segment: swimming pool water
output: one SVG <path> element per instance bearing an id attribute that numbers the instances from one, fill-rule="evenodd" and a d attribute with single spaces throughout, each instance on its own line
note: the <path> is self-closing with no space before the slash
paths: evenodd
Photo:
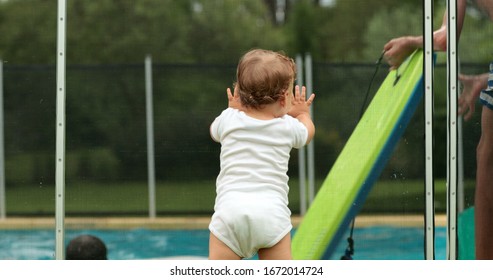
<path id="1" fill-rule="evenodd" d="M 106 243 L 108 251 L 108 258 L 112 260 L 127 260 L 161 258 L 170 258 L 180 256 L 186 256 L 207 257 L 209 230 L 164 230 L 134 229 L 132 230 L 67 230 L 65 234 L 66 244 L 71 239 L 80 234 L 91 234 L 99 237 Z M 419 260 L 424 259 L 424 241 L 423 228 L 410 228 L 386 227 L 375 227 L 355 228 L 353 235 L 355 252 L 353 258 L 357 260 Z M 0 230 L 0 260 L 55 260 L 55 235 L 53 230 Z M 445 228 L 436 228 L 436 259 L 445 259 Z M 339 259 L 344 253 L 347 246 L 347 240 L 343 239 L 331 259 Z"/>

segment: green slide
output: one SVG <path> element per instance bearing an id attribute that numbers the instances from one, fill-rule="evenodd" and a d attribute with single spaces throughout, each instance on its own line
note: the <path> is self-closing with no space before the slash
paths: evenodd
<path id="1" fill-rule="evenodd" d="M 387 161 L 420 102 L 423 92 L 422 74 L 423 70 L 423 55 L 422 50 L 417 50 L 396 70 L 390 72 L 377 92 L 330 171 L 313 202 L 295 233 L 292 242 L 293 259 L 329 259 L 337 246 L 343 235 L 347 230 L 350 222 L 361 208 L 371 188 L 380 175 Z"/>

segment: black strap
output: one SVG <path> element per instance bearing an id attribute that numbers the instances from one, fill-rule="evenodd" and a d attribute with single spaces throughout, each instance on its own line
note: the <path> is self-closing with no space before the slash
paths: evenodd
<path id="1" fill-rule="evenodd" d="M 356 216 L 352 220 L 350 230 L 350 234 L 348 238 L 347 239 L 348 245 L 345 251 L 345 254 L 339 259 L 344 260 L 351 260 L 353 259 L 354 251 L 354 245 L 353 234 L 355 223 Z M 360 121 L 363 115 L 372 85 L 381 64 L 381 62 L 385 53 L 386 52 L 382 52 L 381 56 L 379 58 L 376 62 L 376 67 L 371 79 L 361 108 L 359 117 L 358 121 Z M 397 83 L 397 82 L 401 75 L 397 75 L 394 84 Z"/>

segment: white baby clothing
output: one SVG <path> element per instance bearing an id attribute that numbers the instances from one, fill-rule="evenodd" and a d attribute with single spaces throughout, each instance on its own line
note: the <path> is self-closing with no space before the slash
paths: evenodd
<path id="1" fill-rule="evenodd" d="M 261 120 L 250 117 L 243 112 L 236 109 L 228 108 L 221 113 L 213 122 L 210 129 L 212 138 L 216 141 L 221 143 L 221 169 L 216 182 L 216 198 L 214 210 L 209 229 L 215 236 L 241 257 L 248 258 L 254 255 L 259 249 L 272 247 L 288 234 L 292 228 L 290 217 L 291 213 L 288 207 L 288 166 L 291 148 L 301 148 L 307 142 L 308 132 L 305 126 L 298 120 L 288 115 L 270 120 Z"/>

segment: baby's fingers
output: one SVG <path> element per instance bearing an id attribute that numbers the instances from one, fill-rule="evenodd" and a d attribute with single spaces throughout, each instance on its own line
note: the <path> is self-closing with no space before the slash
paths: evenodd
<path id="1" fill-rule="evenodd" d="M 295 88 L 294 96 L 294 100 L 292 101 L 297 101 L 295 100 L 299 99 L 300 92 L 300 88 L 299 85 L 296 85 Z"/>
<path id="2" fill-rule="evenodd" d="M 301 94 L 300 91 L 300 86 L 298 85 L 296 85 L 295 90 L 294 101 L 297 102 L 305 101 L 306 95 L 306 87 L 304 86 L 301 87 Z"/>
<path id="3" fill-rule="evenodd" d="M 312 104 L 315 97 L 315 95 L 316 94 L 312 93 L 306 102 L 307 105 L 310 106 Z"/>
<path id="4" fill-rule="evenodd" d="M 306 99 L 306 87 L 304 86 L 302 86 L 301 94 L 300 99 L 301 101 L 305 101 Z"/>

